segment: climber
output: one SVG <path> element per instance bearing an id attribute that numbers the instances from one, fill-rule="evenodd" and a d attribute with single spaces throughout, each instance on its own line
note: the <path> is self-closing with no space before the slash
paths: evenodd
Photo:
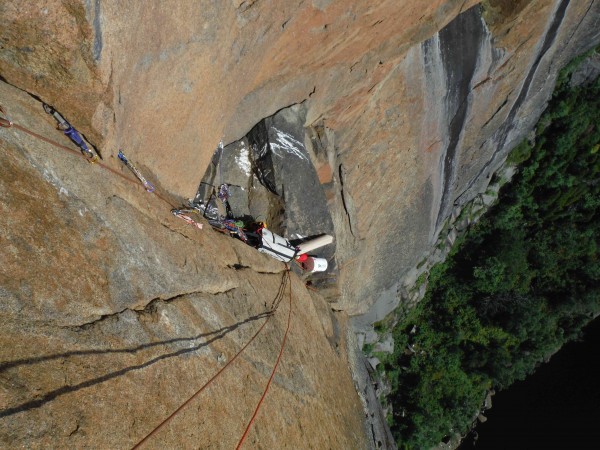
<path id="1" fill-rule="evenodd" d="M 70 123 L 63 118 L 59 113 L 47 104 L 43 104 L 44 109 L 47 113 L 52 115 L 57 120 L 58 124 L 58 128 L 62 130 L 71 140 L 73 142 L 80 148 L 85 157 L 87 157 L 92 163 L 97 161 L 98 157 L 90 150 L 77 130 L 72 127 Z"/>
<path id="2" fill-rule="evenodd" d="M 328 264 L 327 260 L 306 255 L 308 252 L 333 242 L 333 237 L 325 234 L 302 242 L 295 246 L 286 239 L 268 230 L 266 224 L 260 221 L 246 223 L 234 217 L 229 206 L 230 193 L 228 184 L 222 183 L 217 194 L 213 191 L 207 203 L 202 201 L 195 203 L 190 199 L 188 207 L 172 210 L 173 214 L 177 216 L 183 213 L 195 213 L 208 219 L 209 224 L 214 228 L 220 231 L 228 231 L 230 236 L 238 238 L 259 251 L 277 260 L 287 263 L 295 259 L 298 255 L 302 255 L 302 259 L 297 259 L 300 265 L 306 272 L 321 272 L 327 270 Z M 226 207 L 226 215 L 222 216 L 215 206 L 210 206 L 213 196 L 217 196 Z"/>
<path id="3" fill-rule="evenodd" d="M 312 257 L 305 253 L 300 255 L 296 259 L 300 264 L 303 271 L 312 273 L 317 272 L 323 272 L 327 270 L 328 266 L 328 262 L 325 258 Z"/>
<path id="4" fill-rule="evenodd" d="M 285 262 L 289 262 L 295 259 L 299 262 L 300 266 L 304 271 L 313 273 L 326 271 L 328 266 L 327 260 L 323 258 L 319 258 L 310 256 L 305 253 L 308 250 L 303 250 L 302 245 L 298 246 L 294 246 L 286 239 L 272 232 L 264 227 L 258 229 L 261 239 L 256 247 L 259 252 L 264 253 L 278 260 Z M 326 239 L 319 237 L 303 244 L 315 243 L 310 248 L 312 249 L 325 244 L 323 242 L 330 243 L 328 235 Z"/>

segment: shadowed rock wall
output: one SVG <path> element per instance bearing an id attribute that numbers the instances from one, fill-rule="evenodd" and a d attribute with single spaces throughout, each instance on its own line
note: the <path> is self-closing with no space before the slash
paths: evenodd
<path id="1" fill-rule="evenodd" d="M 374 87 L 369 103 L 349 128 L 335 129 L 335 165 L 340 195 L 333 212 L 338 242 L 338 260 L 342 267 L 345 306 L 357 314 L 378 299 L 397 304 L 402 285 L 414 282 L 412 269 L 430 254 L 447 218 L 480 192 L 484 192 L 494 171 L 501 165 L 510 149 L 528 134 L 542 111 L 553 89 L 558 70 L 573 57 L 597 44 L 599 40 L 600 5 L 596 2 L 523 2 L 517 14 L 496 18 L 491 27 L 485 22 L 480 6 L 472 7 L 434 36 L 409 50 L 401 56 L 388 76 Z"/>

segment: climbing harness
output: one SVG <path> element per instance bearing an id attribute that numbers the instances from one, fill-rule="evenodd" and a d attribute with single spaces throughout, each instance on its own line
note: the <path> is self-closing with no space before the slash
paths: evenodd
<path id="1" fill-rule="evenodd" d="M 89 163 L 96 163 L 99 157 L 90 150 L 80 134 L 73 126 L 53 108 L 43 102 L 43 107 L 46 113 L 51 115 L 58 121 L 58 128 L 62 130 L 66 136 L 67 136 L 80 148 L 83 155 L 87 158 Z"/>
<path id="2" fill-rule="evenodd" d="M 13 121 L 9 118 L 7 113 L 5 109 L 0 105 L 0 126 L 2 127 L 9 128 L 13 126 Z M 3 115 L 4 117 L 1 116 Z"/>
<path id="3" fill-rule="evenodd" d="M 152 193 L 155 189 L 153 185 L 145 179 L 145 178 L 141 173 L 126 157 L 119 149 L 118 157 L 134 174 L 140 181 L 144 186 L 147 192 Z"/>

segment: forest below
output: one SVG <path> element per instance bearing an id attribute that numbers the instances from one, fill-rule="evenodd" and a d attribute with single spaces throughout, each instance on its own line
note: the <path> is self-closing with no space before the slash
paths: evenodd
<path id="1" fill-rule="evenodd" d="M 426 296 L 416 307 L 403 314 L 393 331 L 395 353 L 376 355 L 383 361 L 379 368 L 391 385 L 392 393 L 387 400 L 394 410 L 388 419 L 399 448 L 430 448 L 454 433 L 467 433 L 490 390 L 508 388 L 514 381 L 523 379 L 567 342 L 578 338 L 583 327 L 600 313 L 600 179 L 600 79 L 577 88 L 570 85 L 571 74 L 589 53 L 576 59 L 561 72 L 552 99 L 538 123 L 534 139 L 524 141 L 513 150 L 506 163 L 519 167 L 512 180 L 504 185 L 494 206 L 459 239 L 445 262 L 437 265 L 430 271 Z"/>

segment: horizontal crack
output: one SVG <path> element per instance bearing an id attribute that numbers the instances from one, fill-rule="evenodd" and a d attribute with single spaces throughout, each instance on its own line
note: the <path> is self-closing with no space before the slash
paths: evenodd
<path id="1" fill-rule="evenodd" d="M 47 392 L 40 396 L 12 406 L 0 411 L 0 418 L 6 417 L 38 408 L 59 397 L 65 395 L 118 378 L 130 372 L 144 369 L 160 361 L 195 352 L 221 339 L 239 327 L 270 316 L 272 313 L 267 311 L 249 317 L 236 323 L 193 336 L 148 343 L 129 348 L 115 349 L 111 348 L 101 349 L 77 350 L 59 354 L 47 355 L 11 361 L 0 364 L 0 373 L 13 368 L 26 365 L 34 365 L 54 360 L 75 357 L 83 357 L 119 353 L 134 355 L 143 350 L 160 347 L 165 347 L 161 352 L 150 355 L 142 360 L 135 363 L 74 384 L 65 385 Z M 173 348 L 172 344 L 181 344 L 187 342 L 191 344 L 183 348 Z"/>
<path id="2" fill-rule="evenodd" d="M 196 294 L 213 295 L 226 294 L 236 289 L 237 289 L 237 286 L 223 290 L 211 291 L 192 291 L 178 294 L 166 298 L 158 297 L 151 300 L 144 306 L 137 308 L 127 308 L 108 314 L 101 315 L 100 317 L 91 321 L 80 324 L 61 327 L 62 328 L 78 331 L 86 330 L 98 324 L 99 323 L 120 315 L 128 311 L 130 311 L 138 315 L 147 314 L 151 314 L 157 310 L 157 305 L 170 303 L 187 296 Z"/>

